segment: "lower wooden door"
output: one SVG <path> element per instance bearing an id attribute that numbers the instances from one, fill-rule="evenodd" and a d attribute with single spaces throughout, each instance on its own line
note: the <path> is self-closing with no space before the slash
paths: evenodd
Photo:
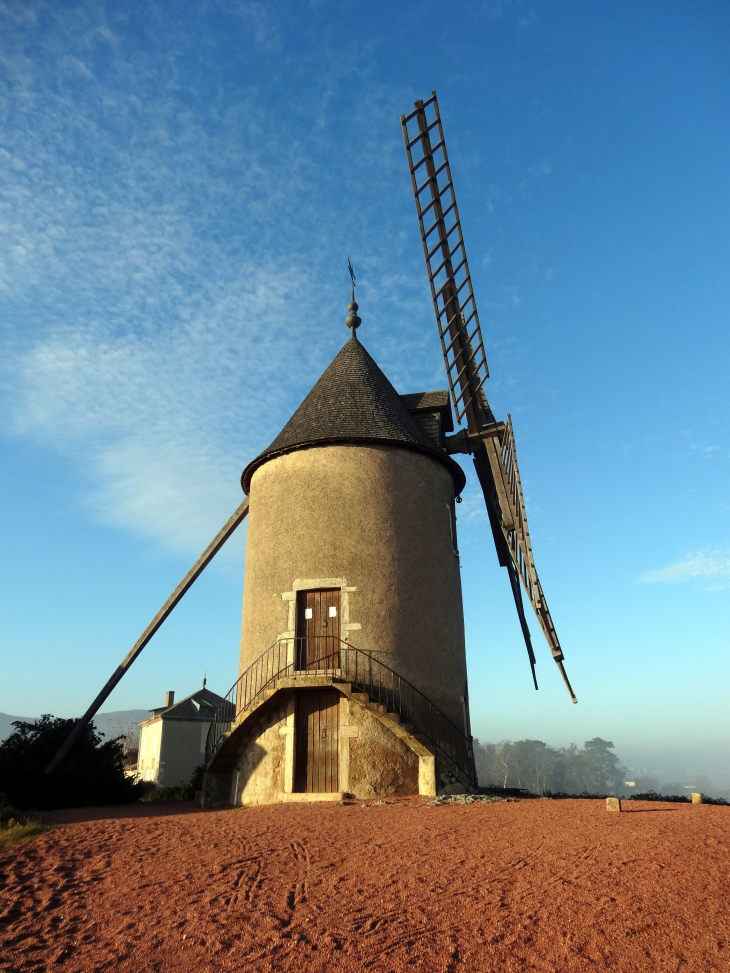
<path id="1" fill-rule="evenodd" d="M 295 791 L 301 793 L 334 793 L 339 791 L 339 709 L 340 693 L 331 689 L 305 690 L 297 692 L 296 700 L 295 753 Z"/>

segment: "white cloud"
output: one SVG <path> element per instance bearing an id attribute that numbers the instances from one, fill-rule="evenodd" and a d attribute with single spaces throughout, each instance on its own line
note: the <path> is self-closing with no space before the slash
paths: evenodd
<path id="1" fill-rule="evenodd" d="M 696 581 L 706 582 L 706 586 L 712 589 L 721 589 L 730 587 L 730 555 L 720 551 L 700 552 L 689 554 L 670 565 L 664 568 L 644 573 L 637 580 L 642 583 L 655 584 L 678 584 Z"/>
<path id="2" fill-rule="evenodd" d="M 719 447 L 715 445 L 707 446 L 703 446 L 695 444 L 691 444 L 691 450 L 696 453 L 700 453 L 704 457 L 708 458 L 712 457 L 714 453 L 718 451 Z"/>
<path id="3" fill-rule="evenodd" d="M 69 455 L 88 484 L 83 500 L 95 518 L 175 548 L 197 554 L 240 501 L 239 477 L 243 466 L 271 441 L 348 335 L 343 324 L 348 295 L 347 255 L 356 263 L 363 341 L 401 391 L 445 385 L 398 123 L 411 95 L 381 87 L 357 58 L 318 50 L 316 80 L 301 84 L 296 65 L 262 90 L 256 72 L 218 75 L 215 58 L 209 59 L 210 76 L 191 85 L 179 65 L 197 57 L 199 38 L 178 29 L 163 53 L 125 37 L 126 23 L 117 18 L 112 35 L 97 4 L 80 2 L 70 25 L 42 1 L 43 18 L 30 19 L 8 40 L 4 63 L 10 83 L 0 95 L 2 117 L 8 119 L 0 152 L 0 283 L 5 315 L 1 341 L 5 433 Z M 277 32 L 260 5 L 243 3 L 244 25 L 265 47 Z M 335 164 L 341 173 L 340 183 L 322 178 Z M 356 154 L 342 131 L 358 132 Z M 280 105 L 297 105 L 282 124 Z M 366 85 L 367 98 L 353 97 L 352 88 Z"/>
<path id="4" fill-rule="evenodd" d="M 289 374 L 294 364 L 289 353 L 277 347 L 279 302 L 267 299 L 267 288 L 274 287 L 281 300 L 291 296 L 301 282 L 294 273 L 284 275 L 272 267 L 243 267 L 240 276 L 218 300 L 189 315 L 189 320 L 150 335 L 118 334 L 98 321 L 83 322 L 39 342 L 16 360 L 12 431 L 31 437 L 76 456 L 92 484 L 85 499 L 98 519 L 154 538 L 182 550 L 198 549 L 241 500 L 238 480 L 242 467 L 278 432 L 277 410 L 268 408 L 279 368 Z"/>

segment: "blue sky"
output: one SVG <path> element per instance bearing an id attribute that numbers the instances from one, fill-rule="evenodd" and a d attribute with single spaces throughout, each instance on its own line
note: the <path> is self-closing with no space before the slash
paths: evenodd
<path id="1" fill-rule="evenodd" d="M 347 256 L 356 264 L 363 342 L 401 393 L 445 385 L 399 123 L 416 98 L 438 93 L 491 374 L 487 393 L 496 415 L 513 417 L 536 560 L 580 703 L 572 706 L 535 624 L 540 692 L 534 693 L 504 570 L 499 570 L 472 468 L 459 517 L 474 732 L 484 739 L 535 737 L 557 746 L 602 735 L 636 766 L 672 759 L 730 774 L 727 741 L 730 563 L 730 410 L 728 406 L 730 9 L 718 3 L 455 2 L 437 3 L 0 2 L 0 244 L 2 511 L 0 711 L 74 716 L 84 709 L 188 567 L 240 501 L 241 468 L 271 441 L 346 338 Z M 159 705 L 167 688 L 187 695 L 207 673 L 210 687 L 224 693 L 235 679 L 246 530 L 242 529 L 161 630 L 105 706 L 114 710 Z"/>

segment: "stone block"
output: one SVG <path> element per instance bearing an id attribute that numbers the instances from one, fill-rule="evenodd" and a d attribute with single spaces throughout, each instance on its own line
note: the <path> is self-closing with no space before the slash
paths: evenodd
<path id="1" fill-rule="evenodd" d="M 703 793 L 693 792 L 691 796 L 692 800 L 692 804 L 703 804 Z"/>
<path id="2" fill-rule="evenodd" d="M 610 811 L 621 812 L 621 806 L 620 799 L 615 797 L 610 797 L 606 799 L 606 809 Z"/>

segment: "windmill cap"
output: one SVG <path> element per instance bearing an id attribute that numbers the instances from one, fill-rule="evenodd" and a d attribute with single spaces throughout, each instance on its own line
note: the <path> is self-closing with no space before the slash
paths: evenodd
<path id="1" fill-rule="evenodd" d="M 248 495 L 253 472 L 269 460 L 296 450 L 332 444 L 365 444 L 394 446 L 425 454 L 447 467 L 452 476 L 457 496 L 463 490 L 466 480 L 463 470 L 449 455 L 439 449 L 409 412 L 393 386 L 361 343 L 349 340 L 343 347 L 274 441 L 244 469 L 241 479 L 243 490 Z"/>

